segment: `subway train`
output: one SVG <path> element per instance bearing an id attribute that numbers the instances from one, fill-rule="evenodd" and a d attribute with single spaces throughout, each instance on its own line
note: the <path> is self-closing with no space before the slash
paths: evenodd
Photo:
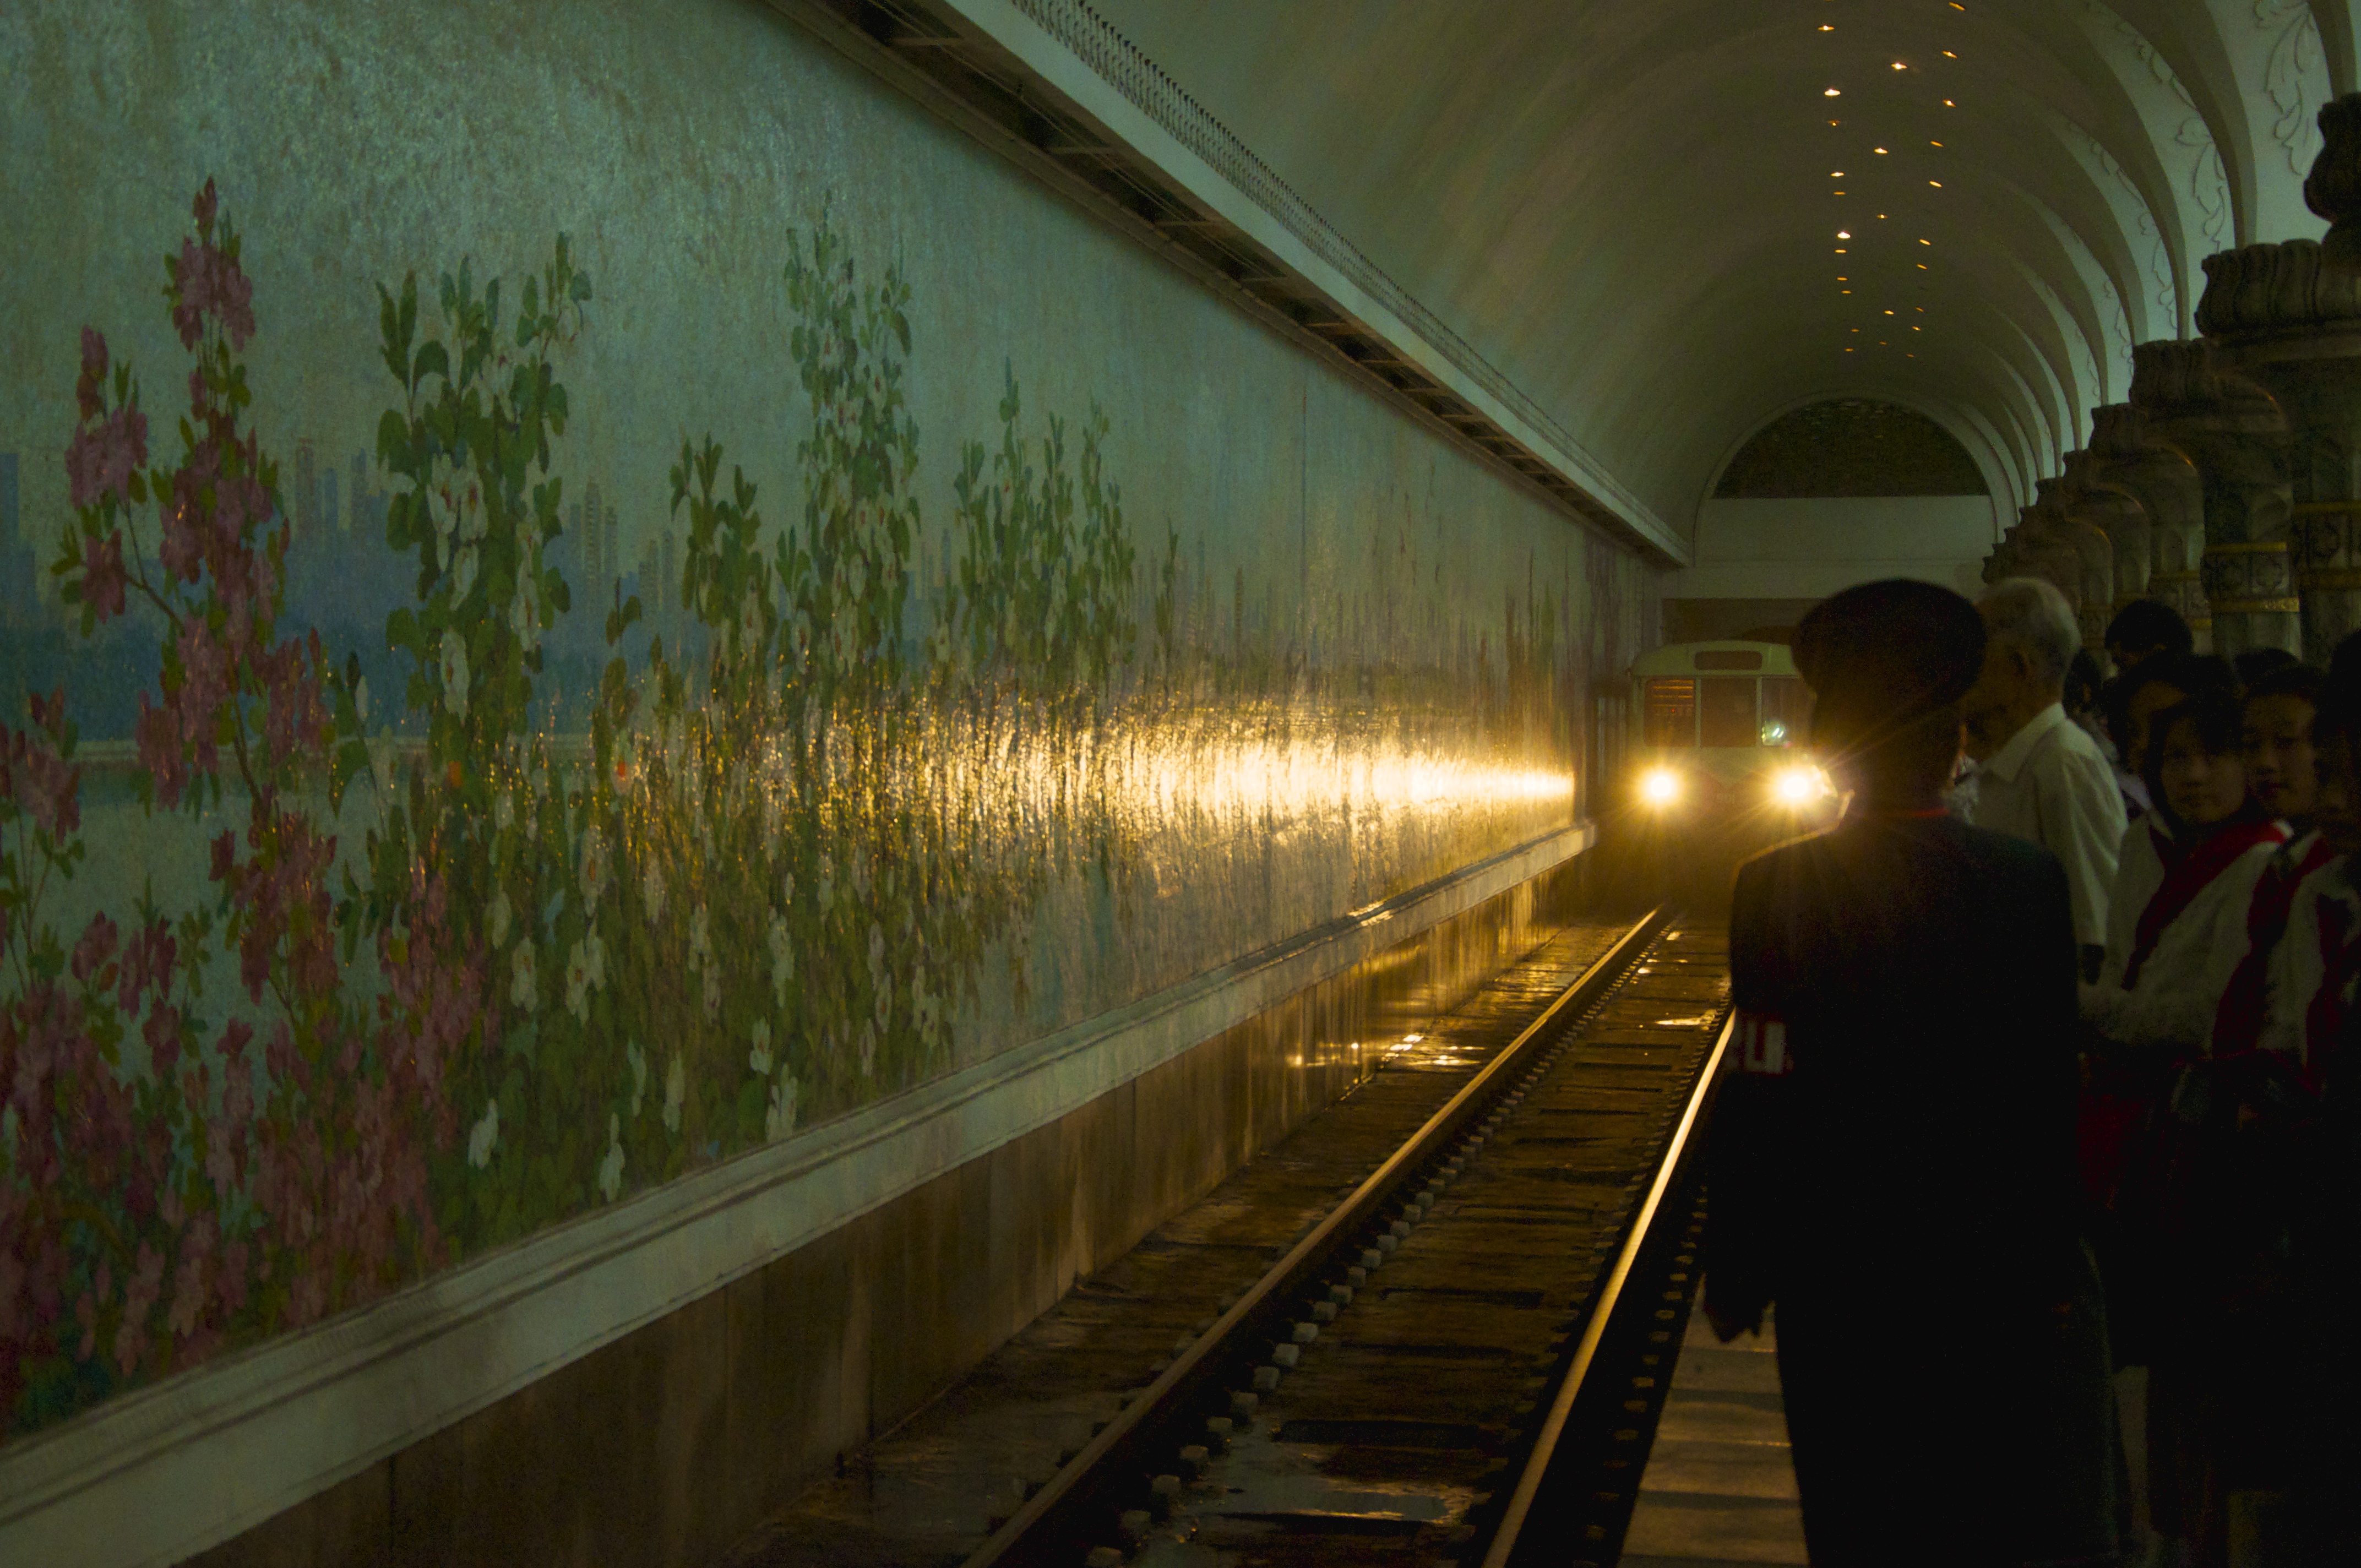
<path id="1" fill-rule="evenodd" d="M 1722 910 L 1735 865 L 1755 851 L 1833 823 L 1841 809 L 1840 798 L 1807 747 L 1810 695 L 1785 646 L 1770 641 L 1715 641 L 1665 645 L 1642 655 L 1631 665 L 1629 731 L 1618 808 L 1609 814 L 1629 861 L 1618 870 L 1702 918 L 1714 918 Z"/>
<path id="2" fill-rule="evenodd" d="M 1730 641 L 1671 644 L 1641 656 L 1632 665 L 1631 777 L 1638 805 L 1660 817 L 1728 820 L 1736 816 L 1765 817 L 1784 826 L 1818 826 L 1833 815 L 1837 799 L 1829 779 L 1806 749 L 1810 696 L 1787 648 L 1776 643 Z"/>

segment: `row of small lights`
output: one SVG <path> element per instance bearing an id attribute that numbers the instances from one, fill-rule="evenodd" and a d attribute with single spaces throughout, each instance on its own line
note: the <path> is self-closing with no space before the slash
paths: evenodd
<path id="1" fill-rule="evenodd" d="M 1824 89 L 1824 96 L 1829 98 L 1841 97 L 1841 90 L 1834 85 Z M 1835 237 L 1849 242 L 1853 236 L 1849 230 L 1839 229 Z M 1893 71 L 1903 71 L 1910 69 L 1905 61 L 1892 61 Z M 1951 9 L 1965 12 L 1966 6 L 1959 0 L 1950 0 Z M 1822 33 L 1834 33 L 1833 24 L 1821 24 L 1817 30 Z M 1889 148 L 1878 147 L 1872 149 L 1877 156 L 1889 156 Z M 1954 100 L 1947 97 L 1941 101 L 1946 108 L 1957 107 Z M 1955 60 L 1959 58 L 1953 50 L 1944 49 L 1941 54 Z M 1833 170 L 1830 177 L 1839 180 L 1846 178 L 1843 170 Z M 1942 181 L 1929 179 L 1928 183 L 1931 188 L 1942 189 Z M 1848 255 L 1848 247 L 1838 246 L 1834 254 Z M 1944 142 L 1930 139 L 1930 146 L 1942 149 Z M 1833 119 L 1828 122 L 1831 128 L 1840 126 L 1840 120 Z M 1840 275 L 1836 280 L 1840 285 L 1850 280 L 1848 277 Z M 1918 242 L 1923 246 L 1931 246 L 1931 241 L 1922 236 Z M 1930 270 L 1926 263 L 1917 263 L 1917 270 Z M 1846 193 L 1841 189 L 1832 192 L 1835 196 L 1841 197 Z M 1850 296 L 1853 291 L 1845 287 L 1839 292 Z M 1884 310 L 1885 316 L 1896 315 L 1894 310 Z M 1910 329 L 1916 333 L 1923 329 L 1914 323 Z M 1925 313 L 1925 307 L 1914 307 L 1918 313 Z M 1886 340 L 1880 340 L 1878 346 L 1888 346 Z M 1862 330 L 1855 326 L 1850 332 L 1858 334 Z M 1843 352 L 1853 353 L 1854 347 L 1847 346 Z M 1878 219 L 1883 222 L 1887 215 L 1880 213 Z M 1915 354 L 1905 354 L 1905 357 L 1915 358 Z"/>

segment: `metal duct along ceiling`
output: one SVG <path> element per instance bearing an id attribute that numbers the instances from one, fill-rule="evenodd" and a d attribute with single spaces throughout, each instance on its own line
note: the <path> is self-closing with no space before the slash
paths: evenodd
<path id="1" fill-rule="evenodd" d="M 1476 346 L 1656 514 L 1686 529 L 1722 465 L 1752 432 L 1787 410 L 1825 396 L 1872 396 L 1922 410 L 1974 454 L 1995 499 L 2013 510 L 2087 436 L 2089 410 L 2126 397 L 2133 343 L 2189 334 L 2206 255 L 2238 244 L 2320 236 L 2327 225 L 2303 207 L 2301 182 L 2321 144 L 2314 114 L 2355 81 L 2352 0 L 1459 0 L 1407 5 L 1395 0 L 1095 0 L 1095 7 L 1389 275 Z"/>

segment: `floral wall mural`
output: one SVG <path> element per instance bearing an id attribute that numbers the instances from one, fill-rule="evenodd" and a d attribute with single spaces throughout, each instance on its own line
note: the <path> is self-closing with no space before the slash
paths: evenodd
<path id="1" fill-rule="evenodd" d="M 499 7 L 454 5 L 432 25 L 479 41 L 456 75 L 415 58 L 425 18 L 285 0 L 236 11 L 29 5 L 0 29 L 11 148 L 0 200 L 45 217 L 0 241 L 0 339 L 24 374 L 0 391 L 0 1432 L 25 1434 L 108 1398 L 1106 1011 L 1574 821 L 1588 682 L 1620 668 L 1645 606 L 1639 565 L 1046 196 L 757 8 L 713 0 L 658 23 L 626 5 L 577 7 L 527 40 Z"/>

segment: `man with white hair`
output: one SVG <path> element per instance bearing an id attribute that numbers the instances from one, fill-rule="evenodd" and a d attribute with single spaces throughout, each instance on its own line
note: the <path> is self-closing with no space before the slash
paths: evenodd
<path id="1" fill-rule="evenodd" d="M 2109 896 L 2127 819 L 2112 766 L 2097 743 L 2067 716 L 2062 706 L 2065 679 L 2081 641 L 2076 616 L 2063 595 L 2048 581 L 2019 576 L 1995 583 L 1978 606 L 1988 633 L 1982 675 L 1962 703 L 1968 755 L 1978 763 L 1971 812 L 1973 824 L 2037 843 L 2054 853 L 2068 874 L 2075 934 L 2087 980 L 2094 976 L 2106 941 Z"/>

